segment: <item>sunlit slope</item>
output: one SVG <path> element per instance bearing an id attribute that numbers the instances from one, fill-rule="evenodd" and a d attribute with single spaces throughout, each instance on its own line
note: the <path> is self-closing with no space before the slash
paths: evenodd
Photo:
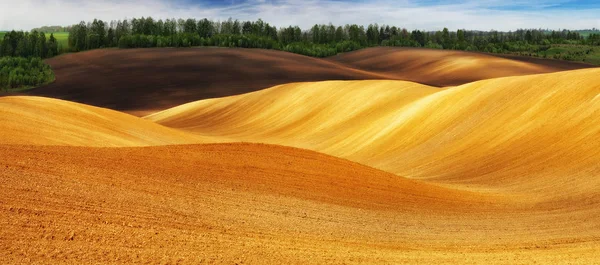
<path id="1" fill-rule="evenodd" d="M 145 117 L 145 118 L 167 126 L 218 136 L 222 136 L 245 140 L 267 140 L 274 143 L 288 144 L 293 140 L 301 146 L 322 150 L 337 150 L 339 154 L 350 155 L 365 145 L 371 144 L 368 140 L 381 132 L 388 125 L 376 121 L 393 113 L 404 106 L 441 90 L 440 89 L 403 81 L 327 81 L 314 83 L 296 83 L 277 86 L 272 88 L 238 96 L 200 101 L 189 103 Z"/>
<path id="2" fill-rule="evenodd" d="M 190 143 L 207 141 L 206 138 L 189 134 L 165 127 L 124 113 L 61 100 L 38 97 L 1 97 L 0 102 L 0 144 L 39 145 L 109 146 L 139 146 Z"/>
<path id="3" fill-rule="evenodd" d="M 507 58 L 481 53 L 460 51 L 414 48 L 382 47 L 376 47 L 342 54 L 328 58 L 328 60 L 346 65 L 353 68 L 393 76 L 397 79 L 410 81 L 437 86 L 461 85 L 469 82 L 500 77 L 545 73 L 593 67 L 587 64 L 554 60 L 549 60 L 515 57 Z"/>
<path id="4" fill-rule="evenodd" d="M 281 144 L 306 148 L 349 159 L 412 178 L 426 178 L 437 181 L 467 183 L 526 190 L 534 187 L 539 191 L 563 182 L 565 189 L 575 188 L 569 181 L 588 186 L 578 192 L 599 187 L 600 181 L 586 184 L 576 178 L 586 178 L 598 170 L 596 165 L 600 160 L 600 124 L 596 123 L 600 106 L 600 69 L 588 69 L 539 75 L 502 78 L 482 81 L 442 90 L 437 90 L 413 83 L 393 81 L 323 82 L 286 85 L 240 96 L 191 103 L 146 117 L 167 126 L 181 128 L 203 134 L 212 133 L 241 140 Z M 539 182 L 548 174 L 553 174 L 552 182 Z"/>
<path id="5" fill-rule="evenodd" d="M 600 108 L 600 70 L 580 70 L 533 76 L 503 78 L 478 82 L 440 92 L 425 99 L 426 107 L 420 107 L 408 116 L 398 116 L 395 131 L 373 142 L 383 143 L 371 147 L 379 153 L 367 159 L 359 152 L 354 157 L 380 168 L 386 168 L 396 173 L 442 181 L 479 184 L 495 187 L 506 187 L 521 191 L 539 191 L 550 196 L 565 194 L 572 196 L 596 190 L 600 187 L 599 170 L 596 165 L 600 162 L 600 126 L 597 122 Z"/>

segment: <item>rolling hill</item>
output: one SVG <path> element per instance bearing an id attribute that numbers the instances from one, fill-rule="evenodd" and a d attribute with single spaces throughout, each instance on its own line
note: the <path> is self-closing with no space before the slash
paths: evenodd
<path id="1" fill-rule="evenodd" d="M 600 108 L 597 99 L 600 92 L 600 69 L 586 69 L 546 74 L 490 79 L 441 90 L 403 81 L 334 81 L 283 85 L 244 95 L 190 103 L 151 115 L 145 118 L 167 126 L 205 135 L 213 135 L 243 141 L 269 143 L 299 147 L 349 159 L 403 176 L 439 182 L 467 184 L 499 189 L 511 189 L 519 192 L 532 189 L 554 196 L 562 191 L 553 191 L 554 183 L 544 181 L 546 174 L 557 174 L 551 181 L 574 181 L 578 178 L 586 179 L 584 172 L 600 159 L 599 145 L 600 127 L 593 122 Z M 585 190 L 597 188 L 587 182 Z"/>
<path id="2" fill-rule="evenodd" d="M 468 82 L 495 77 L 551 72 L 569 69 L 591 67 L 587 65 L 548 60 L 529 62 L 518 61 L 519 58 L 508 59 L 476 53 L 419 49 L 370 48 L 341 55 L 327 59 L 318 59 L 280 51 L 252 49 L 202 48 L 182 49 L 165 48 L 161 49 L 104 49 L 64 55 L 45 60 L 52 66 L 56 76 L 55 83 L 26 92 L 25 95 L 43 96 L 68 100 L 117 110 L 140 116 L 196 100 L 228 96 L 252 92 L 272 86 L 294 82 L 336 80 L 390 79 L 407 80 L 439 87 L 463 84 Z"/>
<path id="3" fill-rule="evenodd" d="M 183 101 L 220 95 L 224 91 L 244 94 L 189 102 L 142 118 L 114 110 L 64 100 L 30 96 L 0 97 L 0 234 L 0 264 L 143 263 L 192 264 L 204 263 L 317 264 L 331 263 L 410 264 L 595 264 L 600 243 L 600 150 L 600 125 L 596 122 L 600 109 L 600 69 L 586 69 L 520 76 L 511 75 L 550 70 L 538 65 L 469 54 L 449 54 L 418 55 L 431 62 L 411 69 L 416 75 L 429 68 L 436 69 L 418 78 L 432 80 L 437 75 L 456 83 L 471 72 L 476 79 L 510 75 L 442 88 L 409 81 L 375 80 L 399 73 L 368 65 L 382 62 L 362 51 L 322 60 L 271 51 L 255 52 L 247 59 L 245 50 L 225 49 L 152 49 L 144 50 L 103 50 L 57 57 L 69 75 L 57 75 L 57 83 L 30 93 L 44 91 L 79 101 L 90 101 L 139 114 Z M 256 91 L 253 85 L 316 77 L 325 79 L 340 75 L 340 79 L 369 78 L 361 81 L 345 80 L 287 83 Z M 240 65 L 227 67 L 220 58 L 233 53 Z M 210 75 L 193 75 L 206 70 L 197 65 L 216 65 L 222 67 Z M 212 94 L 193 86 L 194 82 L 216 87 Z M 331 61 L 354 56 L 354 63 Z M 502 70 L 476 72 L 484 67 Z M 216 89 L 222 81 L 229 90 Z M 231 78 L 236 71 L 246 78 Z M 262 62 L 272 62 L 266 72 Z M 403 70 L 406 64 L 389 65 Z"/>
<path id="4" fill-rule="evenodd" d="M 59 98 L 136 114 L 144 114 L 200 99 L 220 97 L 250 92 L 279 84 L 298 81 L 311 81 L 335 79 L 370 79 L 383 77 L 362 71 L 355 70 L 333 63 L 309 57 L 288 53 L 269 50 L 245 49 L 205 48 L 178 49 L 166 48 L 164 49 L 138 49 L 128 50 L 106 49 L 63 55 L 47 60 L 55 72 L 56 82 L 47 86 L 31 90 L 26 94 Z"/>
<path id="5" fill-rule="evenodd" d="M 595 67 L 588 64 L 573 62 L 554 60 L 538 59 L 529 57 L 511 56 L 460 51 L 414 48 L 376 47 L 338 55 L 328 58 L 329 61 L 339 63 L 357 69 L 389 75 L 393 75 L 396 79 L 410 81 L 437 86 L 454 86 L 480 80 L 501 77 L 545 73 Z"/>
<path id="6" fill-rule="evenodd" d="M 172 129 L 121 112 L 50 98 L 16 96 L 18 97 L 0 97 L 0 144 L 39 145 L 60 145 L 120 147 L 125 146 L 141 146 L 208 142 L 206 138 Z"/>

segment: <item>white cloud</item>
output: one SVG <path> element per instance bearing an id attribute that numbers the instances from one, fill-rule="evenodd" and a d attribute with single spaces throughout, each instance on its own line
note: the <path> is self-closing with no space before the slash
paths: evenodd
<path id="1" fill-rule="evenodd" d="M 207 18 L 224 20 L 231 17 L 243 20 L 254 20 L 260 18 L 277 26 L 298 25 L 305 29 L 315 24 L 328 23 L 338 24 L 355 23 L 365 25 L 372 23 L 395 25 L 409 29 L 437 30 L 446 27 L 454 30 L 460 28 L 480 30 L 512 30 L 520 28 L 580 29 L 593 27 L 600 28 L 600 9 L 568 10 L 552 8 L 546 9 L 568 0 L 465 0 L 459 3 L 447 1 L 439 1 L 434 5 L 420 5 L 408 0 L 393 1 L 387 0 L 342 2 L 330 0 L 254 0 L 241 4 L 236 4 L 224 7 L 210 7 L 197 4 L 178 4 L 165 0 L 117 0 L 95 1 L 67 0 L 0 0 L 0 29 L 21 29 L 25 30 L 44 25 L 72 25 L 82 20 L 87 21 L 97 18 L 107 21 L 111 20 L 145 16 L 151 16 L 155 18 Z M 515 11 L 505 7 L 528 6 L 526 11 Z"/>

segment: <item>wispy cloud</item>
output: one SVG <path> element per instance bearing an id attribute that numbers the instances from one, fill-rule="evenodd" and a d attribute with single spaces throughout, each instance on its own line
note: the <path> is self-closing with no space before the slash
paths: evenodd
<path id="1" fill-rule="evenodd" d="M 71 0 L 0 0 L 0 29 L 22 29 L 26 30 L 43 25 L 69 25 L 98 18 L 108 20 L 147 16 L 158 18 L 207 18 L 221 20 L 231 17 L 243 20 L 254 20 L 260 18 L 277 26 L 299 25 L 303 28 L 308 28 L 314 24 L 329 23 L 338 24 L 355 23 L 365 25 L 372 23 L 395 25 L 411 29 L 435 30 L 445 27 L 452 29 L 461 28 L 483 30 L 513 30 L 519 28 L 539 28 L 562 29 L 600 28 L 600 4 L 586 1 L 552 0 L 479 0 L 447 1 L 443 0 L 423 1 L 402 0 L 398 1 L 384 0 L 367 1 L 359 0 L 275 0 L 215 1 L 183 0 L 176 2 L 165 0 L 115 0 L 93 1 Z"/>

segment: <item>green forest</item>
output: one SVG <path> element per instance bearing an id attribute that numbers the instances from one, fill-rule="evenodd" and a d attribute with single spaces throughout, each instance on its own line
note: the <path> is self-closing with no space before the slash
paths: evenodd
<path id="1" fill-rule="evenodd" d="M 261 20 L 253 21 L 241 21 L 230 19 L 216 22 L 206 19 L 177 19 L 157 20 L 150 17 L 108 22 L 97 20 L 88 23 L 82 22 L 69 28 L 69 46 L 72 52 L 105 47 L 134 48 L 157 47 L 182 47 L 207 46 L 276 49 L 316 57 L 326 57 L 367 47 L 380 46 L 419 47 L 512 54 L 577 61 L 583 61 L 600 64 L 600 34 L 588 33 L 584 36 L 576 31 L 549 31 L 532 29 L 509 32 L 491 31 L 487 32 L 462 30 L 450 31 L 446 28 L 440 31 L 431 31 L 409 30 L 393 26 L 372 24 L 366 27 L 356 24 L 339 26 L 331 25 L 316 25 L 305 31 L 296 26 L 277 28 Z"/>
<path id="2" fill-rule="evenodd" d="M 309 29 L 304 30 L 297 26 L 282 27 L 278 28 L 260 19 L 256 21 L 242 21 L 230 19 L 223 21 L 213 21 L 206 19 L 176 19 L 156 20 L 150 17 L 106 22 L 98 19 L 66 27 L 56 26 L 48 26 L 35 29 L 30 32 L 16 31 L 0 33 L 0 57 L 49 58 L 65 52 L 76 52 L 94 49 L 115 47 L 122 48 L 181 47 L 211 46 L 274 49 L 315 57 L 326 57 L 367 47 L 382 46 L 415 47 L 509 54 L 585 62 L 600 65 L 600 32 L 596 30 L 578 31 L 552 31 L 536 29 L 520 29 L 512 32 L 459 30 L 451 31 L 446 28 L 436 31 L 409 30 L 395 26 L 371 24 L 366 27 L 361 25 L 315 25 Z M 16 64 L 6 63 L 2 81 L 3 87 L 34 86 L 40 79 L 36 68 L 32 69 L 34 78 L 23 77 L 19 82 L 13 81 L 19 79 L 21 70 L 28 72 L 28 67 L 37 67 L 37 64 L 19 64 L 19 69 L 12 69 Z"/>
<path id="3" fill-rule="evenodd" d="M 51 32 L 47 39 L 45 33 L 36 31 L 28 32 L 17 32 L 13 31 L 4 34 L 3 40 L 0 44 L 0 91 L 7 92 L 17 91 L 35 87 L 53 82 L 55 78 L 50 66 L 43 62 L 41 58 L 48 58 L 59 54 L 59 42 Z"/>
<path id="4" fill-rule="evenodd" d="M 47 84 L 53 82 L 55 77 L 49 65 L 45 64 L 40 58 L 36 57 L 25 58 L 21 57 L 0 57 L 0 90 L 7 92 L 21 90 Z"/>
<path id="5" fill-rule="evenodd" d="M 30 32 L 12 31 L 11 32 L 5 33 L 2 42 L 0 42 L 0 56 L 21 57 L 28 57 L 49 58 L 59 54 L 59 42 L 57 38 L 55 38 L 52 32 L 47 39 L 45 32 L 34 31 Z"/>
<path id="6" fill-rule="evenodd" d="M 510 54 L 586 62 L 600 64 L 600 32 L 594 30 L 582 32 L 569 30 L 555 31 L 532 29 L 522 29 L 510 32 L 488 31 L 489 32 L 464 30 L 450 31 L 445 28 L 439 31 L 409 30 L 395 26 L 371 24 L 367 27 L 355 24 L 339 26 L 331 25 L 317 25 L 305 30 L 295 26 L 277 28 L 262 20 L 252 21 L 242 21 L 230 19 L 223 21 L 213 21 L 206 19 L 176 19 L 156 20 L 150 17 L 106 22 L 98 19 L 66 27 L 55 26 L 38 28 L 31 33 L 13 32 L 5 34 L 0 51 L 0 56 L 37 56 L 45 58 L 64 52 L 75 52 L 93 49 L 115 47 L 126 48 L 212 46 L 275 49 L 316 57 L 324 57 L 368 47 L 380 46 L 418 47 Z M 59 48 L 56 39 L 44 40 L 39 32 L 43 30 L 59 34 L 69 31 L 66 47 Z M 45 49 L 34 47 L 46 44 Z"/>

